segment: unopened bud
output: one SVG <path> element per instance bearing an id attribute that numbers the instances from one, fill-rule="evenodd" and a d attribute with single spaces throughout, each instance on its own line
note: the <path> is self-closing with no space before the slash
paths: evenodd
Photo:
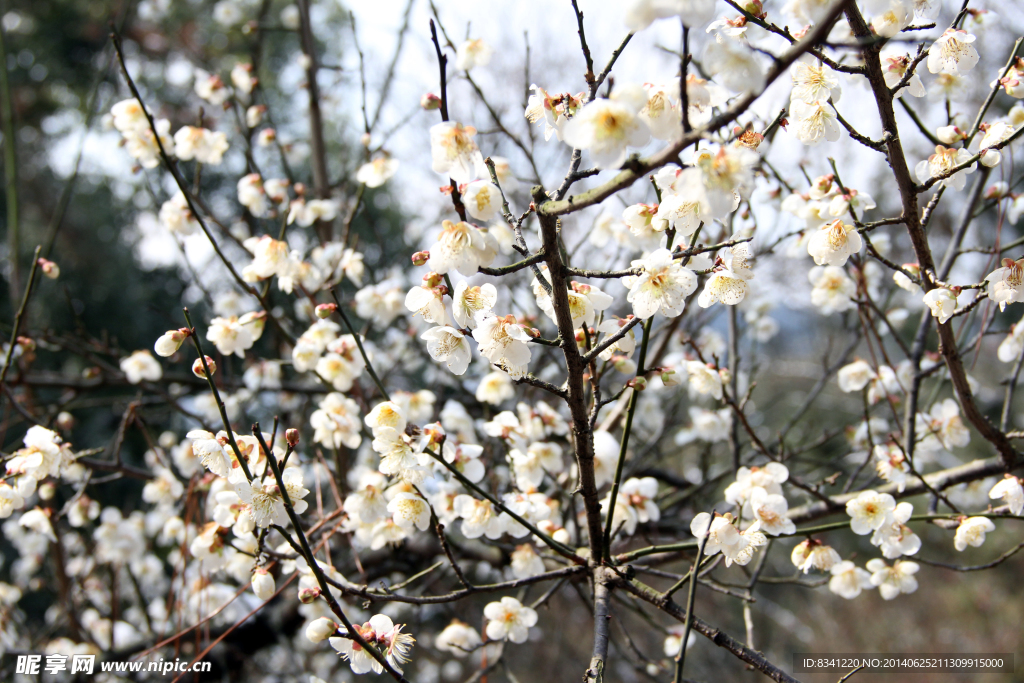
<path id="1" fill-rule="evenodd" d="M 673 368 L 664 368 L 660 374 L 663 385 L 667 387 L 677 386 L 680 382 L 680 378 Z"/>
<path id="2" fill-rule="evenodd" d="M 337 309 L 337 304 L 333 303 L 324 303 L 316 306 L 315 311 L 316 316 L 321 319 L 325 319 L 331 316 Z"/>
<path id="3" fill-rule="evenodd" d="M 37 490 L 37 494 L 41 500 L 48 501 L 52 499 L 56 492 L 56 486 L 51 482 L 47 481 L 40 485 Z"/>
<path id="4" fill-rule="evenodd" d="M 430 254 L 429 251 L 420 251 L 413 254 L 411 258 L 413 265 L 418 266 L 422 266 L 426 264 L 430 258 Z"/>
<path id="5" fill-rule="evenodd" d="M 40 257 L 37 262 L 44 275 L 45 276 L 50 279 L 57 279 L 60 275 L 60 268 L 56 263 Z"/>
<path id="6" fill-rule="evenodd" d="M 300 440 L 300 434 L 298 429 L 294 428 L 290 428 L 286 430 L 285 438 L 287 443 L 290 447 L 295 448 L 298 444 Z"/>
<path id="7" fill-rule="evenodd" d="M 642 377 L 636 377 L 628 382 L 627 381 L 627 386 L 634 388 L 638 391 L 644 391 L 647 387 L 647 382 L 646 378 Z"/>
<path id="8" fill-rule="evenodd" d="M 185 339 L 189 336 L 190 332 L 187 328 L 181 328 L 177 330 L 171 330 L 166 332 L 158 338 L 154 345 L 154 349 L 157 354 L 163 357 L 169 357 L 176 353 Z"/>
<path id="9" fill-rule="evenodd" d="M 371 137 L 370 133 L 365 133 L 361 136 L 360 141 L 363 147 L 369 147 L 371 143 Z"/>
<path id="10" fill-rule="evenodd" d="M 21 347 L 23 353 L 30 353 L 36 351 L 36 342 L 32 338 L 24 336 L 18 336 L 16 339 L 16 344 Z"/>
<path id="11" fill-rule="evenodd" d="M 729 368 L 720 368 L 718 372 L 720 376 L 723 383 L 730 383 L 732 376 L 731 372 Z"/>
<path id="12" fill-rule="evenodd" d="M 66 411 L 62 411 L 57 416 L 55 423 L 59 431 L 69 431 L 74 427 L 75 419 L 73 415 Z"/>
<path id="13" fill-rule="evenodd" d="M 421 98 L 420 105 L 425 110 L 436 110 L 440 108 L 442 103 L 440 98 L 432 93 L 426 93 Z"/>
<path id="14" fill-rule="evenodd" d="M 299 600 L 304 604 L 309 604 L 315 601 L 321 594 L 321 590 L 317 587 L 303 588 L 299 592 Z"/>
<path id="15" fill-rule="evenodd" d="M 203 363 L 203 359 L 196 359 L 191 367 L 193 372 L 197 377 L 204 378 L 208 378 Z M 209 369 L 210 376 L 216 373 L 216 363 L 211 357 L 205 356 L 206 365 Z"/>
<path id="16" fill-rule="evenodd" d="M 438 286 L 443 281 L 443 277 L 439 274 L 435 272 L 430 272 L 422 277 L 423 287 L 429 289 Z"/>

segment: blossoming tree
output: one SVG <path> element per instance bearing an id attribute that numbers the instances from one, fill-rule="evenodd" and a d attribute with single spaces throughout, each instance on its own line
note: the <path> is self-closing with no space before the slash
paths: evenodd
<path id="1" fill-rule="evenodd" d="M 796 681 L 784 653 L 759 650 L 754 615 L 764 587 L 786 582 L 820 599 L 909 601 L 940 572 L 992 569 L 1014 560 L 1024 499 L 1012 412 L 1024 353 L 1024 322 L 1007 328 L 1003 312 L 1024 301 L 1024 260 L 1012 259 L 1022 242 L 1001 233 L 1024 209 L 1012 152 L 1024 126 L 1021 41 L 985 62 L 977 36 L 999 34 L 990 12 L 931 0 L 794 0 L 779 6 L 712 0 L 633 0 L 583 14 L 576 0 L 563 7 L 583 57 L 560 73 L 531 74 L 526 54 L 525 106 L 511 116 L 477 80 L 496 56 L 485 39 L 451 40 L 435 7 L 428 27 L 403 24 L 373 112 L 361 49 L 356 88 L 328 82 L 315 11 L 306 0 L 280 7 L 279 28 L 298 46 L 306 156 L 274 128 L 291 113 L 273 95 L 260 51 L 275 44 L 269 2 L 219 1 L 212 14 L 225 33 L 249 40 L 250 57 L 192 79 L 189 120 L 150 97 L 129 32 L 118 28 L 109 39 L 121 89 L 106 121 L 153 200 L 160 230 L 207 246 L 207 267 L 181 269 L 195 293 L 149 350 L 56 341 L 30 315 L 59 273 L 60 253 L 9 270 L 17 297 L 0 375 L 5 404 L 0 516 L 11 553 L 0 582 L 0 651 L 118 657 L 215 656 L 230 633 L 273 611 L 280 632 L 261 654 L 280 680 L 344 680 L 350 672 L 410 680 L 514 678 L 516 649 L 564 627 L 551 601 L 586 605 L 591 656 L 571 664 L 585 680 L 684 680 L 694 633 L 773 681 Z M 392 240 L 359 243 L 354 221 L 406 165 L 441 179 L 440 218 L 408 248 Z M 429 158 L 391 146 L 381 122 L 407 31 L 429 42 L 439 76 L 416 112 Z M 324 102 L 334 88 L 361 95 L 362 152 L 338 164 L 328 140 Z M 56 386 L 78 395 L 114 391 L 125 410 L 105 442 L 81 443 L 74 400 L 45 393 Z M 682 48 L 646 83 L 615 82 L 612 72 L 658 27 L 678 30 Z M 825 358 L 795 402 L 784 397 L 793 381 L 776 363 L 780 340 L 810 338 Z M 585 33 L 597 22 L 621 28 L 624 38 L 600 66 Z M 57 348 L 91 363 L 83 378 L 41 356 Z M 43 620 L 29 614 L 45 575 L 57 579 Z M 834 149 L 857 147 L 870 171 L 836 162 Z M 121 454 L 134 432 L 146 441 L 142 459 Z M 157 26 L 166 7 L 150 0 L 142 20 Z M 127 477 L 138 492 L 119 499 L 108 487 Z M 558 94 L 542 83 L 572 79 L 583 89 Z M 794 301 L 792 311 L 769 316 L 780 298 Z M 963 554 L 982 558 L 972 565 L 939 560 Z M 966 92 L 982 71 L 980 98 Z M 738 614 L 745 633 L 727 632 Z"/>

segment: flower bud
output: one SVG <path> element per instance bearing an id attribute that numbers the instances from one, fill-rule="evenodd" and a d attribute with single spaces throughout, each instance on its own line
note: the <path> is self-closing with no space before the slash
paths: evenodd
<path id="1" fill-rule="evenodd" d="M 40 485 L 37 490 L 37 494 L 41 500 L 48 501 L 52 499 L 56 492 L 56 488 L 53 482 L 47 481 Z"/>
<path id="2" fill-rule="evenodd" d="M 423 287 L 429 289 L 438 286 L 443 280 L 442 276 L 435 272 L 430 272 L 423 276 Z"/>
<path id="3" fill-rule="evenodd" d="M 267 110 L 266 105 L 252 105 L 246 109 L 246 124 L 251 129 L 256 128 L 262 121 Z"/>
<path id="4" fill-rule="evenodd" d="M 673 368 L 663 368 L 661 374 L 661 380 L 665 387 L 670 387 L 679 385 L 680 379 L 678 375 Z"/>
<path id="5" fill-rule="evenodd" d="M 57 416 L 55 423 L 58 430 L 63 431 L 69 431 L 74 427 L 75 419 L 73 415 L 65 411 L 61 411 Z"/>
<path id="6" fill-rule="evenodd" d="M 44 275 L 50 279 L 57 279 L 60 275 L 60 270 L 58 264 L 43 258 L 39 258 L 37 262 Z"/>
<path id="7" fill-rule="evenodd" d="M 286 443 L 293 448 L 297 446 L 300 440 L 299 430 L 295 428 L 290 428 L 286 430 L 285 439 L 286 437 Z"/>
<path id="8" fill-rule="evenodd" d="M 155 352 L 160 356 L 165 357 L 169 357 L 177 352 L 183 342 L 190 334 L 188 328 L 181 328 L 177 330 L 171 330 L 166 332 L 158 338 L 154 345 Z"/>
<path id="9" fill-rule="evenodd" d="M 420 104 L 424 110 L 436 110 L 440 108 L 442 103 L 440 98 L 432 93 L 426 93 L 421 97 Z"/>
<path id="10" fill-rule="evenodd" d="M 1001 199 L 1007 195 L 1009 191 L 1008 183 L 1004 181 L 995 183 L 986 189 L 984 196 L 985 199 Z"/>
<path id="11" fill-rule="evenodd" d="M 429 251 L 420 251 L 413 254 L 411 258 L 413 265 L 418 266 L 422 266 L 426 264 L 430 258 L 430 254 Z"/>
<path id="12" fill-rule="evenodd" d="M 337 309 L 337 304 L 333 303 L 324 303 L 316 306 L 315 311 L 316 316 L 321 319 L 325 319 L 331 316 Z"/>
<path id="13" fill-rule="evenodd" d="M 309 604 L 315 601 L 321 594 L 321 590 L 317 587 L 310 587 L 301 589 L 298 596 L 300 601 L 305 604 Z M 315 643 L 320 641 L 314 640 Z M 307 637 L 309 633 L 307 629 Z"/>
<path id="14" fill-rule="evenodd" d="M 312 643 L 318 643 L 330 637 L 337 631 L 338 625 L 331 620 L 325 617 L 321 617 L 311 622 L 307 627 L 305 631 L 306 636 Z"/>
<path id="15" fill-rule="evenodd" d="M 255 596 L 261 600 L 266 601 L 273 597 L 276 591 L 275 581 L 266 568 L 261 567 L 254 570 L 251 579 L 251 583 Z"/>
<path id="16" fill-rule="evenodd" d="M 720 376 L 723 383 L 727 383 L 731 382 L 732 375 L 729 368 L 720 368 L 718 372 Z"/>
<path id="17" fill-rule="evenodd" d="M 635 388 L 638 391 L 644 391 L 647 387 L 647 382 L 646 378 L 642 377 L 636 377 L 625 384 L 626 386 Z"/>
<path id="18" fill-rule="evenodd" d="M 360 139 L 362 146 L 369 148 L 372 140 L 370 133 L 364 133 Z"/>
<path id="19" fill-rule="evenodd" d="M 203 365 L 202 359 L 196 359 L 192 366 L 193 373 L 198 377 L 203 378 L 207 378 Z M 209 370 L 211 376 L 216 373 L 216 364 L 212 358 L 208 356 L 205 356 L 206 364 Z"/>

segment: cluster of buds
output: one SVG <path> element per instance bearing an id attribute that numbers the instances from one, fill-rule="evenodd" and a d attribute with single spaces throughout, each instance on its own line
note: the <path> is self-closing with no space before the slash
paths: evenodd
<path id="1" fill-rule="evenodd" d="M 433 290 L 440 296 L 444 296 L 450 293 L 443 281 L 443 276 L 435 272 L 432 271 L 423 276 L 422 280 L 424 289 Z"/>

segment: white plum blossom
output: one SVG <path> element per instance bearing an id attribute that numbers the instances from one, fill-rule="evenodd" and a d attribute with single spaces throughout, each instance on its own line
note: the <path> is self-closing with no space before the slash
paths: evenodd
<path id="1" fill-rule="evenodd" d="M 689 409 L 692 426 L 677 433 L 675 440 L 676 445 L 684 445 L 698 439 L 710 443 L 728 440 L 732 422 L 732 408 L 724 408 L 717 411 L 709 410 L 692 405 Z"/>
<path id="2" fill-rule="evenodd" d="M 848 310 L 854 306 L 853 298 L 856 294 L 857 289 L 856 284 L 845 272 L 840 266 L 815 266 L 809 273 L 809 279 L 813 287 L 811 294 L 811 301 L 819 310 L 822 315 Z"/>
<path id="3" fill-rule="evenodd" d="M 824 140 L 832 142 L 839 140 L 841 134 L 841 130 L 835 109 L 827 101 L 806 102 L 800 99 L 794 99 L 790 105 L 790 109 L 797 137 L 802 143 L 809 145 L 815 145 Z"/>
<path id="4" fill-rule="evenodd" d="M 1024 487 L 1022 487 L 1021 480 L 1014 476 L 1008 474 L 994 486 L 989 493 L 989 498 L 993 499 L 1002 498 L 1010 508 L 1010 512 L 1014 515 L 1019 516 L 1024 512 Z"/>
<path id="5" fill-rule="evenodd" d="M 711 365 L 692 360 L 685 363 L 690 387 L 696 394 L 709 395 L 720 401 L 723 396 L 723 386 L 721 374 Z"/>
<path id="6" fill-rule="evenodd" d="M 575 116 L 586 100 L 585 93 L 579 93 L 575 95 L 565 93 L 552 96 L 548 94 L 546 90 L 536 85 L 531 85 L 529 89 L 533 92 L 528 99 L 528 103 L 524 114 L 530 123 L 544 124 L 545 130 L 545 140 L 549 140 L 552 134 L 556 135 L 559 141 L 563 140 L 563 129 L 568 120 Z"/>
<path id="7" fill-rule="evenodd" d="M 623 279 L 623 283 L 630 288 L 627 299 L 633 306 L 634 314 L 641 319 L 646 319 L 659 312 L 667 317 L 674 317 L 680 315 L 685 305 L 685 299 L 696 289 L 697 279 L 695 274 L 675 260 L 668 249 L 662 248 L 654 251 L 645 258 L 632 261 L 631 266 L 642 270 L 640 275 Z"/>
<path id="8" fill-rule="evenodd" d="M 929 291 L 924 295 L 923 300 L 930 310 L 933 317 L 937 318 L 940 324 L 946 323 L 952 316 L 956 310 L 957 304 L 958 291 L 954 289 L 939 286 Z"/>
<path id="9" fill-rule="evenodd" d="M 456 375 L 463 375 L 466 371 L 471 360 L 471 350 L 468 340 L 464 334 L 457 329 L 449 326 L 444 325 L 431 328 L 422 334 L 421 338 L 425 340 L 427 351 L 434 360 L 445 363 L 451 372 Z"/>
<path id="10" fill-rule="evenodd" d="M 923 183 L 933 178 L 938 178 L 952 172 L 957 168 L 966 163 L 972 158 L 971 152 L 963 148 L 948 148 L 941 145 L 936 145 L 934 154 L 917 164 L 915 171 L 919 181 Z M 945 177 L 936 184 L 942 187 L 950 187 L 956 190 L 962 190 L 966 183 L 966 175 L 973 173 L 977 165 L 973 163 L 947 177 Z"/>
<path id="11" fill-rule="evenodd" d="M 261 336 L 264 328 L 265 316 L 251 313 L 247 313 L 240 318 L 233 316 L 229 318 L 216 317 L 212 319 L 205 338 L 213 343 L 221 354 L 228 355 L 234 354 L 241 358 L 245 358 L 245 353 Z"/>
<path id="12" fill-rule="evenodd" d="M 698 298 L 698 304 L 703 308 L 707 308 L 717 302 L 727 305 L 736 305 L 743 301 L 748 288 L 747 281 L 753 278 L 753 272 L 750 267 L 749 262 L 752 256 L 748 242 L 723 249 L 720 253 L 724 265 L 715 269 L 705 282 L 705 286 Z"/>
<path id="13" fill-rule="evenodd" d="M 514 643 L 522 643 L 526 641 L 529 629 L 537 623 L 538 617 L 536 611 L 529 607 L 522 605 L 517 599 L 506 596 L 499 601 L 487 604 L 484 609 L 484 615 L 488 620 L 486 627 L 486 634 L 490 640 L 508 640 Z"/>
<path id="14" fill-rule="evenodd" d="M 859 391 L 863 390 L 877 375 L 868 363 L 859 359 L 841 368 L 837 374 L 837 378 L 840 390 L 847 393 Z"/>
<path id="15" fill-rule="evenodd" d="M 788 503 L 783 495 L 775 494 L 770 494 L 764 489 L 760 487 L 754 487 L 751 493 L 749 502 L 755 519 L 760 523 L 759 529 L 766 534 L 774 536 L 794 534 L 796 529 L 795 524 L 788 516 Z"/>
<path id="16" fill-rule="evenodd" d="M 545 473 L 558 474 L 564 469 L 561 446 L 551 442 L 537 442 L 529 445 L 526 450 L 514 449 L 510 451 L 509 456 L 512 462 L 517 482 L 522 489 L 533 488 L 538 488 L 543 480 Z"/>
<path id="17" fill-rule="evenodd" d="M 642 147 L 650 140 L 650 131 L 638 113 L 647 104 L 647 97 L 640 86 L 624 86 L 616 89 L 610 99 L 599 98 L 585 105 L 562 128 L 562 138 L 565 143 L 576 149 L 588 150 L 597 168 L 619 168 L 626 160 L 629 147 Z"/>
<path id="18" fill-rule="evenodd" d="M 706 24 L 714 17 L 715 7 L 715 0 L 632 0 L 626 8 L 625 23 L 630 31 L 635 33 L 650 26 L 655 20 L 677 16 L 681 18 L 687 26 L 698 26 Z"/>
<path id="19" fill-rule="evenodd" d="M 310 418 L 310 423 L 314 430 L 314 441 L 330 448 L 336 448 L 342 446 L 349 448 L 356 448 L 362 443 L 362 437 L 360 431 L 359 408 L 355 401 L 337 392 L 331 392 L 319 404 L 318 409 L 313 412 Z"/>
<path id="20" fill-rule="evenodd" d="M 658 491 L 658 481 L 651 477 L 626 479 L 616 499 L 616 504 L 612 520 L 612 529 L 621 529 L 625 535 L 630 536 L 634 534 L 638 524 L 660 520 L 660 510 L 654 500 Z M 610 495 L 601 502 L 602 509 L 607 517 Z"/>
<path id="21" fill-rule="evenodd" d="M 382 155 L 360 166 L 356 174 L 356 180 L 370 188 L 376 188 L 381 186 L 388 180 L 395 175 L 399 166 L 399 161 L 386 155 Z"/>
<path id="22" fill-rule="evenodd" d="M 507 373 L 500 371 L 493 371 L 483 376 L 474 394 L 477 400 L 487 404 L 498 405 L 506 400 L 511 399 L 515 394 L 511 379 Z"/>
<path id="23" fill-rule="evenodd" d="M 500 190 L 489 180 L 477 180 L 466 185 L 462 195 L 462 200 L 468 213 L 474 218 L 481 221 L 490 221 L 497 216 L 501 208 L 502 198 Z"/>
<path id="24" fill-rule="evenodd" d="M 854 599 L 865 589 L 872 588 L 871 574 L 864 569 L 855 566 L 853 562 L 846 560 L 833 565 L 830 571 L 832 575 L 829 581 L 829 590 L 837 595 L 846 599 Z"/>
<path id="25" fill-rule="evenodd" d="M 733 564 L 746 565 L 752 558 L 753 548 L 763 544 L 767 541 L 758 530 L 758 523 L 754 522 L 746 531 L 741 533 L 735 525 L 731 514 L 717 515 L 712 519 L 710 513 L 702 512 L 695 516 L 690 525 L 691 533 L 700 541 L 707 537 L 704 552 L 709 557 L 722 552 L 726 559 L 726 566 Z"/>
<path id="26" fill-rule="evenodd" d="M 725 37 L 719 39 L 707 41 L 702 62 L 703 68 L 725 87 L 734 92 L 741 93 L 760 92 L 765 82 L 765 71 L 755 52 L 747 46 L 739 41 Z"/>
<path id="27" fill-rule="evenodd" d="M 434 641 L 434 646 L 439 650 L 449 653 L 457 658 L 464 658 L 472 651 L 482 644 L 482 640 L 478 632 L 470 625 L 455 619 L 437 635 Z"/>
<path id="28" fill-rule="evenodd" d="M 480 460 L 480 456 L 483 452 L 483 447 L 479 445 L 466 443 L 454 443 L 450 438 L 443 443 L 442 454 L 445 461 L 451 464 L 471 482 L 476 483 L 483 479 L 486 473 L 484 465 Z"/>
<path id="29" fill-rule="evenodd" d="M 490 316 L 482 319 L 473 333 L 473 337 L 477 341 L 479 352 L 493 364 L 505 371 L 515 380 L 527 374 L 531 351 L 528 345 L 530 338 L 522 325 L 517 323 L 513 315 L 505 316 Z"/>
<path id="30" fill-rule="evenodd" d="M 418 495 L 406 492 L 400 492 L 387 504 L 387 510 L 392 513 L 395 523 L 409 531 L 414 526 L 421 531 L 426 530 L 431 520 L 431 512 L 430 507 L 426 501 Z"/>
<path id="31" fill-rule="evenodd" d="M 800 101 L 810 104 L 829 100 L 838 101 L 841 94 L 841 90 L 837 74 L 829 67 L 810 55 L 805 55 L 794 63 L 791 69 L 791 75 L 793 86 L 791 101 Z"/>
<path id="32" fill-rule="evenodd" d="M 394 624 L 391 618 L 382 614 L 377 614 L 361 626 L 354 625 L 360 636 L 379 651 L 396 671 L 402 672 L 402 665 L 410 659 L 409 652 L 415 640 L 411 635 L 401 632 L 405 624 Z M 329 642 L 342 658 L 348 660 L 354 674 L 363 674 L 372 671 L 380 675 L 385 668 L 351 637 L 330 637 Z"/>
<path id="33" fill-rule="evenodd" d="M 461 70 L 467 71 L 479 66 L 480 67 L 487 66 L 493 54 L 493 49 L 481 39 L 475 39 L 473 40 L 468 40 L 460 44 L 456 52 L 455 68 Z"/>
<path id="34" fill-rule="evenodd" d="M 833 548 L 813 539 L 807 539 L 794 547 L 791 556 L 791 560 L 796 567 L 806 575 L 812 568 L 823 572 L 830 571 L 832 567 L 841 562 L 841 557 Z"/>
<path id="35" fill-rule="evenodd" d="M 162 368 L 159 363 L 147 349 L 139 350 L 120 360 L 119 366 L 130 384 L 138 384 L 143 381 L 158 381 L 162 376 Z"/>
<path id="36" fill-rule="evenodd" d="M 159 210 L 158 219 L 161 225 L 173 234 L 185 236 L 200 230 L 200 225 L 192 213 L 187 200 L 183 193 L 179 190 L 172 198 L 164 202 Z"/>
<path id="37" fill-rule="evenodd" d="M 913 505 L 907 502 L 900 502 L 893 510 L 883 525 L 876 530 L 872 536 L 871 543 L 881 549 L 885 558 L 892 559 L 905 555 L 912 555 L 917 553 L 921 546 L 921 539 L 906 525 L 913 513 Z"/>
<path id="38" fill-rule="evenodd" d="M 1019 302 L 1024 302 L 1024 258 L 1016 261 L 1005 257 L 1002 262 L 1002 266 L 991 273 L 986 278 L 988 283 L 987 292 L 990 299 L 999 305 L 1001 312 L 1008 303 Z"/>
<path id="39" fill-rule="evenodd" d="M 886 481 L 896 484 L 899 492 L 904 491 L 910 470 L 909 464 L 902 449 L 897 444 L 876 444 L 873 453 L 876 463 L 875 468 L 879 477 Z"/>
<path id="40" fill-rule="evenodd" d="M 929 50 L 927 61 L 928 70 L 934 74 L 942 72 L 955 75 L 959 75 L 974 68 L 980 59 L 977 51 L 972 44 L 976 37 L 963 30 L 948 28 L 935 42 Z"/>
<path id="41" fill-rule="evenodd" d="M 893 57 L 887 57 L 883 63 L 885 83 L 890 89 L 894 88 L 902 82 L 910 65 L 911 59 L 910 54 L 904 54 Z M 923 97 L 927 94 L 919 74 L 915 71 L 905 87 L 900 89 L 896 94 L 897 99 L 906 93 L 914 97 Z"/>
<path id="42" fill-rule="evenodd" d="M 934 450 L 941 448 L 949 450 L 953 448 L 966 446 L 970 441 L 970 432 L 964 424 L 960 414 L 959 405 L 955 399 L 949 398 L 933 404 L 928 414 L 918 414 L 917 419 L 916 430 L 922 440 L 920 446 L 923 451 Z"/>
<path id="43" fill-rule="evenodd" d="M 788 468 L 781 463 L 771 462 L 761 467 L 740 467 L 737 471 L 735 481 L 726 488 L 724 495 L 726 502 L 744 507 L 744 517 L 752 517 L 752 511 L 747 505 L 754 489 L 761 488 L 770 494 L 782 494 L 781 484 L 788 480 L 789 476 Z"/>
<path id="44" fill-rule="evenodd" d="M 174 148 L 176 156 L 184 161 L 194 159 L 198 162 L 209 165 L 219 165 L 222 161 L 223 155 L 228 149 L 229 145 L 225 133 L 220 131 L 215 132 L 204 128 L 188 126 L 184 126 L 174 134 Z"/>
<path id="45" fill-rule="evenodd" d="M 968 545 L 975 547 L 980 547 L 984 542 L 986 537 L 986 533 L 994 531 L 996 527 L 992 521 L 986 517 L 965 517 L 961 521 L 955 532 L 954 545 L 957 551 L 964 551 Z"/>
<path id="46" fill-rule="evenodd" d="M 513 576 L 518 579 L 524 579 L 544 573 L 545 567 L 543 560 L 537 553 L 531 544 L 524 544 L 517 547 L 511 554 L 511 559 L 510 566 Z"/>
<path id="47" fill-rule="evenodd" d="M 862 238 L 855 227 L 844 223 L 840 219 L 823 226 L 812 234 L 807 244 L 807 250 L 818 266 L 844 266 L 850 256 L 859 252 L 863 245 Z"/>
<path id="48" fill-rule="evenodd" d="M 493 262 L 498 250 L 495 239 L 474 225 L 462 221 L 455 223 L 445 219 L 442 223 L 442 230 L 438 237 L 437 242 L 431 246 L 428 266 L 434 273 L 445 274 L 453 270 L 468 276 L 475 274 L 481 265 L 486 266 Z"/>
<path id="49" fill-rule="evenodd" d="M 493 284 L 487 283 L 477 286 L 471 286 L 465 281 L 461 281 L 455 288 L 455 292 L 452 298 L 453 316 L 456 324 L 464 328 L 474 329 L 477 325 L 479 318 L 486 317 L 497 303 L 497 290 Z"/>
<path id="50" fill-rule="evenodd" d="M 866 568 L 871 574 L 870 581 L 872 585 L 878 587 L 882 598 L 886 600 L 891 600 L 901 594 L 907 594 L 915 592 L 918 587 L 918 582 L 914 576 L 921 567 L 915 562 L 901 560 L 894 563 L 891 567 L 883 560 L 879 558 L 873 558 L 866 563 Z"/>
<path id="51" fill-rule="evenodd" d="M 464 126 L 460 123 L 448 121 L 431 127 L 430 136 L 433 170 L 438 173 L 446 174 L 458 183 L 469 183 L 477 177 L 477 168 L 483 165 L 481 153 L 472 138 L 476 135 L 476 129 L 471 126 Z"/>
<path id="52" fill-rule="evenodd" d="M 498 513 L 490 501 L 476 499 L 466 494 L 460 494 L 453 500 L 453 509 L 456 516 L 462 519 L 461 531 L 466 538 L 473 539 L 484 535 L 493 540 L 500 538 L 506 530 L 506 524 L 507 516 Z"/>
<path id="53" fill-rule="evenodd" d="M 878 529 L 888 521 L 896 507 L 895 499 L 891 495 L 870 490 L 864 490 L 855 498 L 846 503 L 846 512 L 851 518 L 851 528 L 854 533 L 860 535 L 865 535 Z"/>

